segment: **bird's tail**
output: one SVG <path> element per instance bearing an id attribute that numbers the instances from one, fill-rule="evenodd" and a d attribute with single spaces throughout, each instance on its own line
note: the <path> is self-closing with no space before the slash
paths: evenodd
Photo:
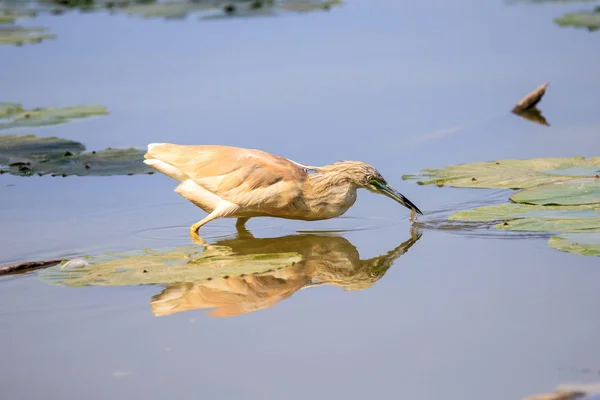
<path id="1" fill-rule="evenodd" d="M 182 181 L 189 179 L 184 173 L 174 166 L 169 163 L 168 160 L 166 161 L 161 160 L 161 155 L 166 147 L 173 146 L 167 143 L 152 143 L 147 146 L 148 148 L 147 152 L 144 156 L 144 163 L 149 166 L 170 177 L 177 180 Z"/>

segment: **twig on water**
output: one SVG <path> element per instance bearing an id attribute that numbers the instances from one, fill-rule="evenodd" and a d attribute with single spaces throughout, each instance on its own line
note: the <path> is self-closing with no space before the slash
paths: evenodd
<path id="1" fill-rule="evenodd" d="M 541 100 L 545 93 L 547 87 L 548 87 L 549 83 L 547 82 L 539 86 L 520 100 L 514 107 L 512 111 L 516 113 L 522 112 L 531 109 L 537 105 Z"/>
<path id="2" fill-rule="evenodd" d="M 65 259 L 58 259 L 54 260 L 37 261 L 20 263 L 2 267 L 0 267 L 0 276 L 12 274 L 19 273 L 36 269 L 47 268 L 65 261 Z"/>

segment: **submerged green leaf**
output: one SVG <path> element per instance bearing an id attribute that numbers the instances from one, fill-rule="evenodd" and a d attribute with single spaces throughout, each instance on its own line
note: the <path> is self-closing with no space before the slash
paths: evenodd
<path id="1" fill-rule="evenodd" d="M 595 176 L 600 169 L 600 156 L 587 159 L 583 157 L 571 157 L 569 158 L 553 158 L 513 159 L 465 164 L 451 165 L 443 168 L 433 169 L 423 169 L 419 175 L 404 175 L 403 180 L 418 180 L 417 184 L 426 185 L 433 184 L 469 188 L 516 189 L 521 189 L 572 178 L 583 178 Z M 574 169 L 579 172 L 576 176 L 571 174 Z"/>
<path id="2" fill-rule="evenodd" d="M 592 256 L 600 256 L 600 233 L 568 233 L 551 237 L 548 242 L 549 246 L 555 249 L 581 255 Z"/>
<path id="3" fill-rule="evenodd" d="M 170 284 L 184 282 L 194 282 L 219 278 L 226 279 L 230 276 L 258 273 L 291 265 L 300 262 L 303 258 L 297 253 L 276 253 L 234 254 L 228 246 L 211 246 L 205 247 L 190 246 L 168 249 L 139 251 L 121 254 L 96 256 L 70 261 L 42 271 L 39 276 L 43 280 L 51 283 L 69 286 L 114 286 L 156 284 Z"/>
<path id="4" fill-rule="evenodd" d="M 573 205 L 600 204 L 600 178 L 585 178 L 583 179 L 570 179 L 537 186 L 514 193 L 509 197 L 513 201 L 519 203 L 543 205 Z"/>
<path id="5" fill-rule="evenodd" d="M 5 109 L 5 114 L 4 118 L 10 118 L 11 121 L 4 123 L 0 123 L 0 129 L 7 129 L 21 127 L 32 127 L 61 124 L 75 119 L 101 115 L 107 115 L 108 111 L 105 107 L 97 105 L 85 106 L 63 107 L 38 108 L 31 110 L 23 110 L 22 108 L 14 109 Z M 12 114 L 7 112 L 13 110 Z"/>

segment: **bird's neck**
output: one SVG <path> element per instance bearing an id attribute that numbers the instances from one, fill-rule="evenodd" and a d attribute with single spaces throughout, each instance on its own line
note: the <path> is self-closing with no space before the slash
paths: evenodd
<path id="1" fill-rule="evenodd" d="M 310 214 L 315 216 L 319 219 L 333 218 L 342 215 L 353 205 L 356 200 L 356 192 L 357 188 L 355 184 L 336 173 L 332 172 L 318 172 L 310 175 L 303 188 L 303 197 L 307 205 L 311 211 Z"/>

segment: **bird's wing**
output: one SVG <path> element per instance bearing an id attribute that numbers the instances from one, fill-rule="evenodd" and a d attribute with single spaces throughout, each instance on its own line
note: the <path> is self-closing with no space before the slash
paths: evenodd
<path id="1" fill-rule="evenodd" d="M 244 207 L 262 206 L 279 208 L 288 206 L 299 198 L 301 194 L 301 186 L 307 177 L 306 171 L 300 166 L 284 158 L 261 151 L 225 146 L 211 145 L 185 146 L 165 143 L 150 145 L 145 158 L 156 158 L 173 166 L 194 182 L 224 199 Z"/>

